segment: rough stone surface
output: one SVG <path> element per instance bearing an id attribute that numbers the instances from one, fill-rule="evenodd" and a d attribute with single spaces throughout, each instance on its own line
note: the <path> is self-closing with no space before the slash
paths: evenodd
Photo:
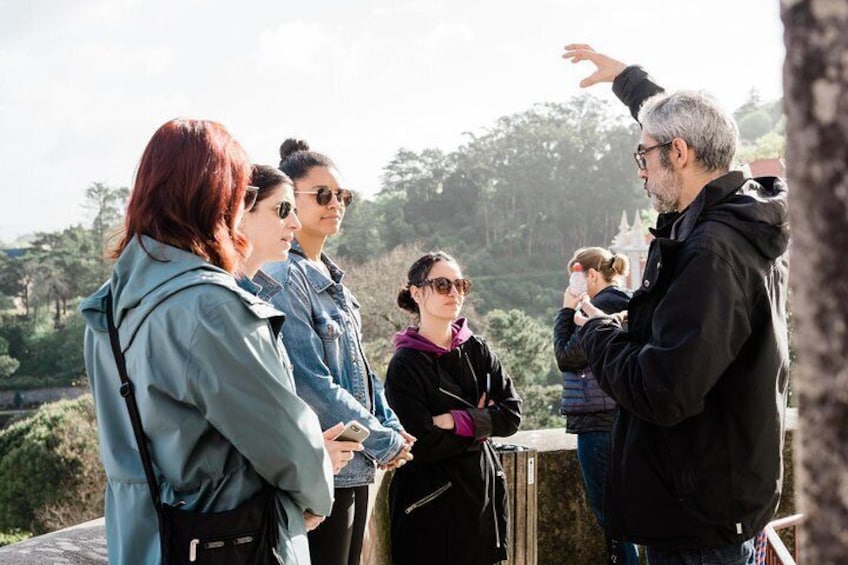
<path id="1" fill-rule="evenodd" d="M 105 536 L 105 522 L 102 517 L 67 529 L 36 537 L 10 546 L 0 548 L 0 565 L 38 565 L 55 564 L 90 565 L 108 563 Z"/>
<path id="2" fill-rule="evenodd" d="M 848 242 L 848 162 L 845 157 L 848 144 L 848 6 L 844 1 L 801 0 L 782 4 L 787 54 L 784 69 L 784 86 L 787 121 L 787 168 L 791 200 L 790 211 L 793 239 L 790 251 L 793 328 L 793 340 L 797 355 L 795 388 L 798 394 L 801 417 L 797 447 L 797 484 L 799 488 L 799 509 L 806 516 L 801 536 L 802 562 L 820 564 L 845 563 L 848 552 L 848 384 L 848 264 L 844 259 Z"/>

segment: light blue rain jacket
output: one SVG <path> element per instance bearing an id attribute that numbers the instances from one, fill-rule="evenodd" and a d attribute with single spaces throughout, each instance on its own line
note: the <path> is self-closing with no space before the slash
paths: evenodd
<path id="1" fill-rule="evenodd" d="M 115 304 L 115 319 L 159 483 L 162 501 L 171 504 L 183 500 L 187 511 L 221 511 L 234 508 L 261 489 L 260 476 L 278 489 L 279 551 L 285 564 L 306 564 L 310 562 L 303 517 L 304 510 L 327 516 L 332 508 L 332 472 L 316 414 L 296 395 L 292 375 L 282 360 L 277 334 L 285 317 L 262 300 L 240 289 L 232 275 L 189 253 L 142 236 L 144 246 L 157 260 L 150 258 L 137 239 L 132 241 L 117 260 L 111 280 L 79 307 L 86 321 L 85 360 L 96 408 L 102 459 L 107 477 L 105 510 L 109 563 L 155 564 L 161 561 L 157 520 L 124 399 L 119 394 L 120 381 L 110 347 L 105 310 L 105 297 L 111 285 Z"/>

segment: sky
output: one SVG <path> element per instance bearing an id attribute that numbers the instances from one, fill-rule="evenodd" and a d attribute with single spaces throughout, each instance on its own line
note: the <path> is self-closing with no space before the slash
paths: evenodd
<path id="1" fill-rule="evenodd" d="M 279 144 L 287 137 L 300 137 L 336 161 L 347 186 L 368 196 L 378 191 L 382 168 L 400 148 L 453 150 L 467 139 L 463 132 L 480 132 L 503 115 L 521 112 L 540 102 L 563 101 L 581 92 L 577 83 L 592 71 L 589 63 L 573 65 L 560 58 L 565 43 L 584 42 L 626 63 L 641 63 L 664 87 L 708 90 L 731 111 L 745 102 L 754 87 L 765 101 L 782 96 L 783 34 L 778 0 L 639 0 L 450 0 L 268 0 L 235 2 L 216 0 L 0 0 L 0 241 L 9 243 L 24 234 L 91 222 L 91 212 L 83 206 L 85 190 L 93 181 L 131 187 L 136 166 L 148 139 L 161 124 L 177 116 L 221 121 L 256 162 L 277 165 Z M 615 100 L 606 84 L 588 89 L 601 98 Z"/>

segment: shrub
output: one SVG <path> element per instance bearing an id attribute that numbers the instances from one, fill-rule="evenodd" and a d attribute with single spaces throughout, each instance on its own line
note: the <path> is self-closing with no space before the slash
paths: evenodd
<path id="1" fill-rule="evenodd" d="M 25 532 L 17 529 L 13 529 L 13 530 L 5 532 L 0 531 L 0 547 L 13 544 L 27 539 L 32 536 L 29 532 Z"/>
<path id="2" fill-rule="evenodd" d="M 74 400 L 65 400 L 42 406 L 32 417 L 14 424 L 0 432 L 0 503 L 0 531 L 18 529 L 29 531 L 36 535 L 77 524 L 102 515 L 105 478 L 100 461 L 93 401 L 89 394 Z"/>
<path id="3" fill-rule="evenodd" d="M 532 430 L 564 427 L 564 420 L 559 411 L 562 386 L 558 385 L 528 385 L 518 387 L 518 391 L 523 400 L 521 430 Z"/>

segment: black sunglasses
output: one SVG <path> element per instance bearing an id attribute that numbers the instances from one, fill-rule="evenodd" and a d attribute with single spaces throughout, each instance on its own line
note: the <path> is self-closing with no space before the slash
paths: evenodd
<path id="1" fill-rule="evenodd" d="M 432 287 L 438 294 L 445 295 L 449 295 L 452 287 L 455 287 L 457 291 L 460 295 L 466 295 L 470 293 L 472 285 L 471 279 L 465 278 L 460 278 L 453 281 L 445 277 L 438 277 L 434 279 L 427 279 L 418 284 L 419 287 L 428 286 Z"/>
<path id="2" fill-rule="evenodd" d="M 334 192 L 328 186 L 317 186 L 315 191 L 305 191 L 295 190 L 295 194 L 314 194 L 319 205 L 323 206 L 329 204 L 334 194 L 343 208 L 349 206 L 353 200 L 353 192 L 347 189 L 340 189 Z"/>
<path id="3" fill-rule="evenodd" d="M 293 204 L 289 201 L 284 200 L 276 207 L 279 219 L 283 220 L 287 218 L 292 212 L 294 208 Z"/>

